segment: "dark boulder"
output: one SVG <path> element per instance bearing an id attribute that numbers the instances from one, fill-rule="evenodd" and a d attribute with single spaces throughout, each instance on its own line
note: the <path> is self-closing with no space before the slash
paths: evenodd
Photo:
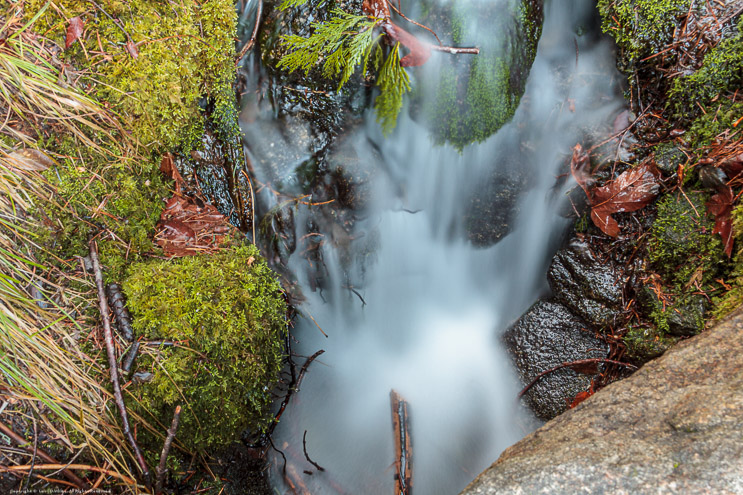
<path id="1" fill-rule="evenodd" d="M 555 298 L 588 323 L 597 327 L 613 325 L 615 317 L 620 314 L 622 307 L 622 296 L 621 273 L 611 260 L 601 261 L 593 254 L 588 243 L 574 239 L 569 246 L 558 251 L 554 257 L 548 272 L 548 279 Z"/>
<path id="2" fill-rule="evenodd" d="M 707 332 L 682 342 L 626 379 L 609 385 L 573 409 L 558 417 L 505 451 L 498 460 L 463 491 L 462 495 L 478 495 L 508 493 L 544 493 L 557 494 L 593 493 L 714 494 L 743 493 L 743 442 L 740 435 L 743 430 L 743 312 L 739 312 Z"/>
<path id="3" fill-rule="evenodd" d="M 550 301 L 538 301 L 513 325 L 505 333 L 503 339 L 523 385 L 527 385 L 540 373 L 563 363 L 593 358 L 605 358 L 607 354 L 607 344 L 596 337 L 585 322 L 571 313 L 564 305 Z M 590 366 L 579 371 L 569 368 L 564 368 L 548 374 L 539 380 L 522 398 L 538 418 L 548 420 L 558 415 L 566 410 L 577 394 L 588 389 L 592 378 L 598 371 L 597 367 Z"/>

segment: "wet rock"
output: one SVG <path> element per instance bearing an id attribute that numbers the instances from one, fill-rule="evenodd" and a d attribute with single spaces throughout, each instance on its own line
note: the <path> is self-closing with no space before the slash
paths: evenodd
<path id="1" fill-rule="evenodd" d="M 502 493 L 545 493 L 556 494 L 597 493 L 730 494 L 743 492 L 743 444 L 740 433 L 743 428 L 743 314 L 739 312 L 707 332 L 678 344 L 656 360 L 649 363 L 627 379 L 609 385 L 573 409 L 558 417 L 505 451 L 498 460 L 463 491 L 462 495 L 480 495 Z"/>
<path id="2" fill-rule="evenodd" d="M 602 261 L 596 258 L 587 243 L 574 239 L 569 246 L 558 251 L 554 257 L 548 272 L 548 279 L 555 299 L 565 305 L 574 313 L 593 326 L 602 327 L 612 325 L 616 316 L 620 314 L 622 307 L 622 291 L 620 270 L 610 261 Z"/>
<path id="3" fill-rule="evenodd" d="M 526 174 L 497 170 L 481 186 L 477 187 L 470 200 L 469 206 L 466 212 L 465 223 L 468 238 L 475 246 L 486 247 L 495 244 L 511 231 L 519 212 L 519 202 L 522 192 L 528 188 L 529 183 Z"/>
<path id="4" fill-rule="evenodd" d="M 626 352 L 624 356 L 627 360 L 637 365 L 643 364 L 662 355 L 675 344 L 678 342 L 679 338 L 668 335 L 654 327 L 646 328 L 630 328 L 628 332 L 621 338 L 626 346 Z"/>
<path id="5" fill-rule="evenodd" d="M 672 143 L 663 143 L 663 144 L 656 146 L 653 155 L 659 170 L 666 176 L 671 176 L 677 172 L 679 165 L 683 164 L 687 159 L 685 154 L 677 147 Z"/>
<path id="6" fill-rule="evenodd" d="M 505 333 L 503 339 L 523 385 L 530 383 L 538 374 L 562 363 L 593 358 L 605 358 L 607 354 L 607 346 L 603 341 L 595 337 L 585 322 L 571 313 L 564 305 L 551 301 L 540 301 L 535 304 L 513 325 Z M 541 378 L 523 397 L 526 403 L 539 419 L 548 420 L 558 415 L 566 410 L 577 394 L 588 389 L 593 375 L 597 372 L 597 368 L 588 368 L 585 374 L 569 368 L 560 369 Z"/>

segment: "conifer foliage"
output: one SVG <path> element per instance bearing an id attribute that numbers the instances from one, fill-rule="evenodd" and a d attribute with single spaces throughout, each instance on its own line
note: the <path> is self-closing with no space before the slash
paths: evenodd
<path id="1" fill-rule="evenodd" d="M 363 76 L 370 70 L 376 74 L 376 84 L 381 91 L 374 104 L 378 122 L 382 125 L 383 134 L 387 135 L 395 128 L 398 116 L 402 108 L 404 95 L 411 90 L 410 79 L 404 67 L 421 65 L 426 62 L 432 49 L 456 53 L 456 49 L 435 46 L 419 41 L 412 35 L 392 22 L 387 0 L 364 0 L 362 10 L 364 15 L 356 15 L 334 8 L 332 18 L 324 23 L 314 23 L 314 33 L 306 38 L 297 35 L 283 36 L 282 41 L 289 51 L 280 61 L 278 67 L 293 71 L 301 70 L 307 74 L 315 67 L 320 67 L 323 77 L 339 80 L 339 91 L 361 65 Z M 309 0 L 283 0 L 280 9 L 293 8 L 305 4 Z M 411 52 L 404 57 L 400 57 L 401 45 Z M 476 53 L 476 49 L 471 50 L 466 53 Z"/>

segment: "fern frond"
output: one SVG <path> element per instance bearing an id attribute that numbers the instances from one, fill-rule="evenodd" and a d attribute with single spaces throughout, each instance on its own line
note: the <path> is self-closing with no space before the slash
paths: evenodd
<path id="1" fill-rule="evenodd" d="M 379 71 L 377 82 L 381 92 L 375 101 L 374 107 L 377 114 L 377 121 L 381 124 L 382 130 L 384 135 L 388 135 L 396 126 L 397 118 L 402 108 L 403 99 L 403 95 L 411 90 L 409 76 L 404 68 L 400 66 L 399 41 L 393 48 Z"/>

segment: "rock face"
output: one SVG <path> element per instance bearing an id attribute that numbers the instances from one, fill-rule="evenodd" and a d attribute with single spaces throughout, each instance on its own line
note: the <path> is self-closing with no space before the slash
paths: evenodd
<path id="1" fill-rule="evenodd" d="M 605 493 L 722 494 L 743 493 L 743 311 L 739 310 L 736 314 L 709 331 L 678 344 L 657 360 L 650 362 L 629 378 L 613 383 L 576 407 L 550 422 L 504 452 L 498 460 L 463 491 L 463 495 L 506 493 Z"/>
<path id="2" fill-rule="evenodd" d="M 606 358 L 607 348 L 605 343 L 594 336 L 586 323 L 574 315 L 564 306 L 556 302 L 540 301 L 535 304 L 512 326 L 506 332 L 503 338 L 522 382 L 525 387 L 540 373 L 563 363 L 592 358 Z M 540 419 L 548 420 L 565 411 L 577 394 L 589 388 L 591 376 L 597 372 L 596 367 L 581 370 L 589 374 L 584 374 L 569 368 L 560 369 L 541 378 L 523 397 L 526 403 Z"/>
<path id="3" fill-rule="evenodd" d="M 622 310 L 622 288 L 619 283 L 620 273 L 612 263 L 598 260 L 585 242 L 575 240 L 566 248 L 562 249 L 554 256 L 548 272 L 549 284 L 557 300 L 565 305 L 574 313 L 590 324 L 599 327 L 611 325 L 615 317 Z"/>

